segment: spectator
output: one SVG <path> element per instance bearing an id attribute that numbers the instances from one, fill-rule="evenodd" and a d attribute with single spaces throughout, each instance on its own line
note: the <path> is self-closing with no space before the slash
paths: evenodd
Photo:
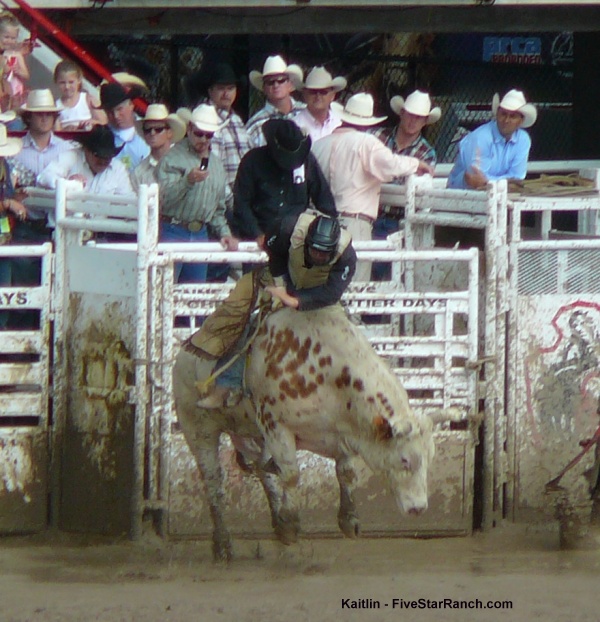
<path id="1" fill-rule="evenodd" d="M 39 174 L 37 181 L 39 186 L 55 189 L 59 179 L 79 180 L 86 192 L 97 194 L 112 194 L 117 195 L 132 194 L 133 190 L 128 173 L 123 163 L 116 158 L 124 146 L 116 147 L 114 135 L 107 126 L 95 125 L 90 132 L 83 133 L 77 139 L 83 148 L 64 151 Z"/>
<path id="2" fill-rule="evenodd" d="M 56 125 L 56 130 L 76 130 L 89 131 L 93 125 L 104 124 L 108 122 L 105 112 L 99 108 L 99 101 L 83 90 L 82 84 L 83 80 L 83 73 L 78 64 L 68 60 L 63 60 L 56 65 L 54 72 L 54 82 L 58 86 L 60 97 L 57 101 L 57 105 L 61 108 Z"/>
<path id="3" fill-rule="evenodd" d="M 341 118 L 331 110 L 331 104 L 334 100 L 337 93 L 345 89 L 347 84 L 346 78 L 340 77 L 334 78 L 324 67 L 314 67 L 309 73 L 303 86 L 303 97 L 307 107 L 300 111 L 294 120 L 311 138 L 313 142 L 332 133 L 335 129 L 341 125 Z"/>
<path id="4" fill-rule="evenodd" d="M 149 184 L 156 183 L 156 167 L 163 156 L 167 154 L 173 145 L 183 139 L 186 133 L 186 125 L 182 118 L 173 113 L 169 114 L 167 107 L 161 103 L 149 104 L 144 118 L 135 122 L 137 131 L 143 135 L 150 148 L 150 153 L 134 170 L 132 174 L 132 183 L 136 191 L 141 184 Z"/>
<path id="5" fill-rule="evenodd" d="M 101 107 L 106 112 L 110 129 L 114 133 L 117 147 L 123 147 L 120 151 L 118 158 L 122 161 L 128 171 L 133 171 L 145 157 L 149 155 L 150 149 L 144 140 L 136 131 L 134 105 L 132 101 L 135 91 L 134 89 L 128 89 L 119 83 L 115 82 L 101 85 L 100 90 Z"/>
<path id="6" fill-rule="evenodd" d="M 22 142 L 20 138 L 8 138 L 5 122 L 14 119 L 14 113 L 10 114 L 0 114 L 0 246 L 11 242 L 12 234 L 12 228 L 16 220 L 24 220 L 28 216 L 25 207 L 14 198 L 14 187 L 12 182 L 10 166 L 6 158 L 16 155 L 21 150 Z M 0 257 L 0 287 L 10 287 L 12 283 L 12 272 L 13 260 Z M 0 311 L 0 329 L 6 328 L 10 311 Z"/>
<path id="7" fill-rule="evenodd" d="M 238 240 L 232 236 L 225 216 L 226 208 L 226 172 L 219 158 L 209 156 L 212 137 L 227 123 L 222 121 L 213 106 L 202 104 L 195 108 L 188 123 L 187 136 L 173 147 L 159 162 L 156 175 L 160 187 L 161 227 L 161 242 L 204 242 L 208 240 L 208 226 L 213 230 L 223 246 L 228 250 L 237 250 Z M 177 264 L 175 268 L 175 281 L 180 282 L 205 282 L 207 274 L 207 264 Z"/>
<path id="8" fill-rule="evenodd" d="M 231 66 L 225 63 L 218 63 L 213 69 L 207 79 L 208 85 L 208 103 L 214 106 L 223 122 L 228 121 L 224 127 L 216 133 L 211 143 L 211 152 L 223 162 L 226 171 L 228 184 L 232 189 L 241 159 L 250 150 L 250 141 L 243 122 L 239 115 L 235 113 L 233 106 L 236 100 L 239 80 Z"/>
<path id="9" fill-rule="evenodd" d="M 484 189 L 488 181 L 503 179 L 523 180 L 526 176 L 531 140 L 525 129 L 530 127 L 536 122 L 537 112 L 535 106 L 527 103 L 522 92 L 512 89 L 499 101 L 499 94 L 495 94 L 492 103 L 492 113 L 495 118 L 471 132 L 460 141 L 458 155 L 447 182 L 448 188 Z"/>
<path id="10" fill-rule="evenodd" d="M 312 204 L 321 212 L 334 218 L 337 214 L 331 191 L 311 150 L 311 141 L 293 121 L 282 119 L 270 119 L 262 127 L 266 140 L 266 146 L 253 149 L 242 159 L 234 187 L 234 230 L 244 239 L 256 240 L 260 247 L 264 247 L 265 230 L 275 226 L 283 217 L 291 215 L 298 216 Z"/>
<path id="11" fill-rule="evenodd" d="M 251 84 L 258 90 L 264 93 L 267 100 L 263 108 L 256 113 L 248 120 L 246 127 L 252 147 L 265 146 L 265 138 L 261 129 L 266 120 L 273 118 L 294 119 L 305 106 L 291 97 L 291 93 L 302 87 L 303 73 L 300 67 L 294 64 L 287 65 L 281 56 L 269 56 L 264 63 L 263 72 L 251 71 L 249 77 Z"/>
<path id="12" fill-rule="evenodd" d="M 50 89 L 30 90 L 26 102 L 20 109 L 21 116 L 28 130 L 23 138 L 21 151 L 15 155 L 12 161 L 17 169 L 17 184 L 21 186 L 35 186 L 37 176 L 63 152 L 74 149 L 73 143 L 64 140 L 54 135 L 53 130 L 60 108 L 55 102 Z M 54 214 L 28 204 L 27 209 L 27 218 L 16 222 L 12 234 L 12 243 L 21 245 L 40 244 L 51 241 L 54 224 Z M 41 259 L 32 257 L 21 257 L 13 260 L 12 277 L 13 285 L 39 285 L 41 277 Z M 14 312 L 17 324 L 21 327 L 35 328 L 37 324 L 37 311 Z"/>
<path id="13" fill-rule="evenodd" d="M 2 106 L 3 110 L 10 109 L 18 109 L 26 99 L 26 84 L 30 77 L 30 73 L 23 52 L 23 46 L 18 40 L 19 36 L 20 24 L 16 17 L 11 12 L 5 11 L 0 14 L 0 49 L 2 53 L 1 65 L 3 76 L 3 81 L 9 86 L 9 92 L 4 105 Z"/>
<path id="14" fill-rule="evenodd" d="M 335 101 L 332 106 L 342 119 L 342 125 L 330 135 L 316 142 L 313 151 L 331 187 L 342 225 L 348 229 L 354 240 L 371 240 L 373 222 L 377 217 L 381 184 L 411 173 L 433 173 L 432 167 L 416 158 L 394 154 L 375 137 L 363 130 L 383 121 L 386 117 L 373 117 L 374 102 L 372 96 L 366 93 L 358 93 L 350 98 L 344 108 Z M 370 262 L 359 262 L 355 277 L 357 281 L 370 280 Z"/>
<path id="15" fill-rule="evenodd" d="M 423 129 L 427 126 L 438 122 L 441 117 L 441 108 L 432 106 L 429 94 L 416 90 L 409 95 L 406 100 L 399 96 L 392 97 L 390 101 L 390 107 L 399 117 L 399 122 L 396 126 L 389 128 L 377 128 L 369 132 L 374 135 L 395 154 L 414 157 L 434 167 L 437 161 L 436 151 L 422 134 Z M 373 239 L 383 239 L 400 230 L 400 220 L 404 218 L 404 208 L 399 206 L 380 205 L 378 216 L 373 227 Z M 384 277 L 389 272 L 379 263 L 374 269 L 377 277 Z M 401 177 L 393 181 L 403 183 L 405 178 Z"/>

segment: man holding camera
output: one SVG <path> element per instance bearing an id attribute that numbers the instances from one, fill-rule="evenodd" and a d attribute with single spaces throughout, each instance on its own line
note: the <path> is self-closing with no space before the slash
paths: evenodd
<path id="1" fill-rule="evenodd" d="M 224 126 L 214 107 L 207 104 L 202 104 L 193 110 L 188 123 L 186 137 L 178 143 L 161 159 L 156 172 L 156 177 L 160 187 L 161 223 L 161 242 L 205 242 L 209 240 L 208 227 L 227 250 L 237 250 L 238 240 L 232 236 L 225 216 L 227 179 L 224 167 L 218 158 L 210 156 L 210 145 L 213 134 Z M 175 281 L 187 283 L 206 281 L 207 264 L 178 264 L 175 268 Z"/>

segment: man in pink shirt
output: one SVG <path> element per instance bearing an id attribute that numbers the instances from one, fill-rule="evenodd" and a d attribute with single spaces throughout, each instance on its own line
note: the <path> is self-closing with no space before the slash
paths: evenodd
<path id="1" fill-rule="evenodd" d="M 379 198 L 381 185 L 396 178 L 415 173 L 422 174 L 433 174 L 433 167 L 415 158 L 394 154 L 375 137 L 364 130 L 383 121 L 387 117 L 374 117 L 373 112 L 374 105 L 372 96 L 366 93 L 358 93 L 349 99 L 344 108 L 335 101 L 330 105 L 342 120 L 342 125 L 331 134 L 315 142 L 313 146 L 313 151 L 331 188 L 342 225 L 350 232 L 354 240 L 370 240 L 373 224 L 378 214 Z M 370 281 L 371 262 L 359 262 L 354 281 Z"/>

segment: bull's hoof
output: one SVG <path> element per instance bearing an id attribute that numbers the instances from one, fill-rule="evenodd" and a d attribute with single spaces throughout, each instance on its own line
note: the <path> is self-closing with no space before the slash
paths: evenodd
<path id="1" fill-rule="evenodd" d="M 358 518 L 355 514 L 349 514 L 338 517 L 338 524 L 340 529 L 345 536 L 351 539 L 357 539 L 360 535 L 360 522 Z"/>
<path id="2" fill-rule="evenodd" d="M 274 529 L 275 533 L 280 542 L 286 545 L 294 544 L 298 542 L 300 527 L 299 518 L 297 514 L 291 514 L 281 513 L 278 517 Z"/>
<path id="3" fill-rule="evenodd" d="M 227 563 L 231 562 L 233 557 L 233 553 L 231 541 L 228 537 L 225 539 L 214 539 L 212 547 L 213 559 L 214 563 Z"/>

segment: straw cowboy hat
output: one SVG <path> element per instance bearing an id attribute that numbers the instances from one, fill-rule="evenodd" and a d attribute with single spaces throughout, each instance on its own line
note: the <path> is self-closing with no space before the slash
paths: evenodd
<path id="1" fill-rule="evenodd" d="M 311 145 L 311 140 L 309 136 L 304 134 L 302 131 L 293 121 L 276 118 L 267 120 L 262 127 L 269 153 L 278 166 L 286 170 L 293 170 L 301 166 L 305 161 L 310 151 Z"/>
<path id="2" fill-rule="evenodd" d="M 199 130 L 210 133 L 214 133 L 226 126 L 229 122 L 229 119 L 223 122 L 219 116 L 214 106 L 207 104 L 199 104 L 189 115 L 187 119 L 183 109 L 178 109 L 178 115 L 189 123 L 195 126 Z"/>
<path id="3" fill-rule="evenodd" d="M 332 78 L 332 76 L 323 66 L 315 66 L 307 76 L 302 89 L 331 89 L 335 92 L 341 91 L 347 87 L 347 81 L 345 78 L 341 77 Z"/>
<path id="4" fill-rule="evenodd" d="M 303 71 L 298 65 L 294 64 L 287 65 L 281 56 L 277 55 L 275 56 L 269 56 L 266 60 L 264 64 L 262 73 L 256 70 L 251 71 L 249 75 L 249 79 L 252 85 L 258 90 L 263 92 L 263 78 L 270 75 L 280 75 L 284 74 L 288 76 L 296 90 L 302 88 L 303 75 Z"/>
<path id="5" fill-rule="evenodd" d="M 388 116 L 376 117 L 373 116 L 374 104 L 373 97 L 367 93 L 357 93 L 347 101 L 345 107 L 334 101 L 331 105 L 332 110 L 346 123 L 357 126 L 371 126 L 386 120 Z"/>
<path id="6" fill-rule="evenodd" d="M 50 89 L 36 89 L 28 92 L 26 103 L 21 106 L 19 110 L 20 113 L 27 112 L 59 112 L 64 108 L 56 105 L 55 100 Z"/>
<path id="7" fill-rule="evenodd" d="M 527 103 L 522 91 L 512 89 L 506 93 L 501 101 L 498 92 L 493 96 L 492 105 L 492 112 L 495 118 L 499 107 L 512 112 L 516 111 L 523 115 L 523 122 L 520 126 L 525 129 L 531 127 L 535 122 L 537 118 L 537 110 L 535 106 Z"/>
<path id="8" fill-rule="evenodd" d="M 15 155 L 21 151 L 22 147 L 22 140 L 19 138 L 8 138 L 6 126 L 2 123 L 0 123 L 0 157 L 10 157 Z"/>
<path id="9" fill-rule="evenodd" d="M 186 135 L 186 124 L 182 118 L 176 114 L 168 112 L 167 107 L 163 104 L 155 103 L 149 105 L 143 118 L 135 122 L 138 133 L 142 134 L 145 121 L 167 122 L 173 134 L 173 142 L 178 142 Z"/>
<path id="10" fill-rule="evenodd" d="M 95 125 L 91 130 L 77 137 L 82 146 L 92 152 L 97 157 L 107 159 L 112 158 L 119 154 L 125 145 L 116 148 L 113 133 L 107 126 L 101 125 Z"/>
<path id="11" fill-rule="evenodd" d="M 124 86 L 129 87 L 136 87 L 140 88 L 144 90 L 149 90 L 147 84 L 139 77 L 129 73 L 125 72 L 119 72 L 111 74 L 112 79 L 117 82 Z M 101 85 L 107 84 L 110 82 L 105 79 L 101 81 Z"/>
<path id="12" fill-rule="evenodd" d="M 392 97 L 390 101 L 390 107 L 398 116 L 402 108 L 411 114 L 422 117 L 427 117 L 426 125 L 436 123 L 441 117 L 441 109 L 438 107 L 431 108 L 431 99 L 427 93 L 416 90 L 405 99 L 399 96 Z"/>

